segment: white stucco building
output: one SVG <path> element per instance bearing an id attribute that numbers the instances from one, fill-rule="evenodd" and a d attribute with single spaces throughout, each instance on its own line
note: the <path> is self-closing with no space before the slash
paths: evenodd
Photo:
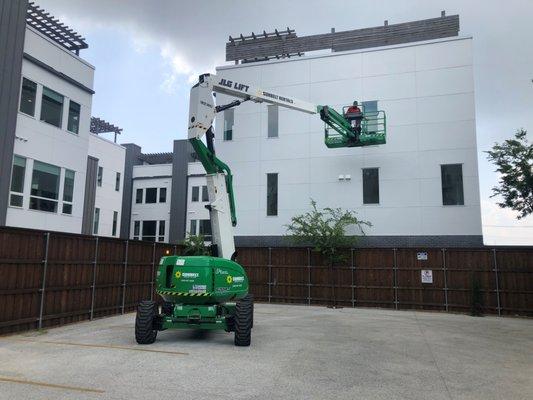
<path id="1" fill-rule="evenodd" d="M 132 208 L 130 234 L 131 239 L 168 242 L 169 236 L 170 210 L 170 197 L 172 182 L 172 164 L 138 165 L 133 167 L 133 183 Z"/>
<path id="2" fill-rule="evenodd" d="M 96 191 L 94 203 L 95 211 L 93 225 L 93 234 L 116 237 L 120 236 L 121 215 L 123 196 L 124 176 L 125 154 L 125 148 L 118 144 L 101 136 L 90 133 L 89 138 L 89 155 L 98 160 L 96 182 Z"/>
<path id="3" fill-rule="evenodd" d="M 318 104 L 332 106 L 339 110 L 357 100 L 387 113 L 387 141 L 385 145 L 357 148 L 329 149 L 324 145 L 324 125 L 319 116 L 248 102 L 216 118 L 217 153 L 233 170 L 238 219 L 236 234 L 242 242 L 272 243 L 287 232 L 285 226 L 293 216 L 310 210 L 310 199 L 315 199 L 320 207 L 340 207 L 357 211 L 360 218 L 371 222 L 373 226 L 366 230 L 369 242 L 385 245 L 391 243 L 404 244 L 424 238 L 423 243 L 482 244 L 482 236 L 477 162 L 472 55 L 472 37 L 457 37 L 389 46 L 219 67 L 216 75 Z M 217 104 L 228 104 L 233 99 L 218 94 Z"/>
<path id="4" fill-rule="evenodd" d="M 186 233 L 193 235 L 203 235 L 207 240 L 211 240 L 211 229 L 209 212 L 205 207 L 208 203 L 207 185 L 205 175 L 205 170 L 200 162 L 189 162 L 188 167 L 187 200 Z"/>
<path id="5" fill-rule="evenodd" d="M 22 58 L 22 69 L 19 88 L 13 153 L 5 156 L 13 159 L 7 177 L 10 181 L 5 224 L 9 226 L 106 236 L 119 236 L 125 154 L 125 148 L 90 132 L 94 74 L 94 67 L 78 55 L 79 51 L 68 48 L 53 35 L 40 32 L 28 23 L 25 28 Z"/>

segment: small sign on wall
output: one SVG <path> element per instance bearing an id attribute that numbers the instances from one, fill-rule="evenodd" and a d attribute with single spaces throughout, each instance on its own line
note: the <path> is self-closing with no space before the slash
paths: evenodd
<path id="1" fill-rule="evenodd" d="M 424 283 L 432 284 L 433 282 L 433 277 L 432 270 L 421 270 L 421 282 Z"/>
<path id="2" fill-rule="evenodd" d="M 427 252 L 418 252 L 417 255 L 417 260 L 428 260 L 428 256 Z"/>

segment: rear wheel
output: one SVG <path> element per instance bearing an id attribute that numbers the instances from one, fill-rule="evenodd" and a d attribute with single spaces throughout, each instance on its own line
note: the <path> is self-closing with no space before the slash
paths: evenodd
<path id="1" fill-rule="evenodd" d="M 237 301 L 234 320 L 234 327 L 235 331 L 234 342 L 235 346 L 249 346 L 251 342 L 251 331 L 253 323 L 253 300 L 252 296 L 248 294 L 242 299 Z"/>
<path id="2" fill-rule="evenodd" d="M 156 340 L 157 334 L 157 330 L 154 329 L 154 322 L 157 316 L 157 304 L 153 301 L 142 301 L 138 306 L 135 324 L 135 336 L 137 343 L 142 344 L 152 344 Z"/>

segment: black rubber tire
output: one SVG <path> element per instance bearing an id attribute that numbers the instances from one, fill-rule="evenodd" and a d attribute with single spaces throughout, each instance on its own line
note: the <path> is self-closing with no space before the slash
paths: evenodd
<path id="1" fill-rule="evenodd" d="M 236 310 L 234 320 L 235 331 L 234 342 L 235 346 L 249 346 L 251 342 L 251 331 L 253 323 L 253 299 L 251 295 L 246 295 L 245 297 L 237 301 L 236 306 Z"/>
<path id="2" fill-rule="evenodd" d="M 170 302 L 164 302 L 162 306 L 162 314 L 165 316 L 171 316 L 173 312 L 174 306 L 174 304 Z"/>
<path id="3" fill-rule="evenodd" d="M 138 306 L 135 324 L 135 338 L 138 344 L 151 344 L 155 342 L 157 335 L 157 330 L 154 329 L 154 320 L 157 316 L 158 308 L 156 302 L 152 301 L 142 301 Z"/>

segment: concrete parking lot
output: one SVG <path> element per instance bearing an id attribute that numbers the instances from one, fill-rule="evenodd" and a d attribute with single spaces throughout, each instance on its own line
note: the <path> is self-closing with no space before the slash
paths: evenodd
<path id="1" fill-rule="evenodd" d="M 206 399 L 217 399 L 533 399 L 533 320 L 490 317 L 478 318 L 452 314 L 371 309 L 332 309 L 317 307 L 256 304 L 255 324 L 251 348 L 233 347 L 233 335 L 223 332 L 203 333 L 190 331 L 161 331 L 155 344 L 147 346 L 136 345 L 133 335 L 134 314 L 103 319 L 56 328 L 42 333 L 35 332 L 0 338 L 0 399 Z"/>

